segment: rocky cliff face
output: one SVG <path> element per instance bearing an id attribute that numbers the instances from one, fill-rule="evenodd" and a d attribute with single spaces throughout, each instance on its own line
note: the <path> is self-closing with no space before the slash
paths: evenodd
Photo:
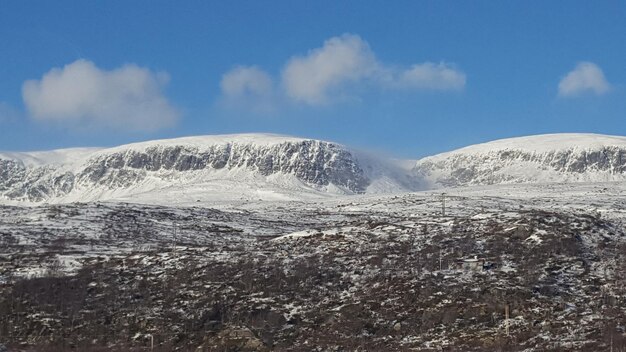
<path id="1" fill-rule="evenodd" d="M 246 193 L 255 192 L 268 184 L 295 194 L 302 194 L 303 188 L 344 193 L 382 193 L 401 192 L 431 188 L 511 183 L 626 181 L 626 138 L 598 135 L 566 134 L 535 136 L 502 140 L 473 146 L 418 160 L 412 170 L 384 158 L 354 152 L 338 144 L 321 141 L 271 135 L 255 135 L 208 136 L 146 142 L 107 149 L 71 150 L 31 153 L 0 153 L 0 200 L 39 202 L 46 201 L 87 201 L 123 198 L 134 200 L 138 193 L 157 192 L 160 199 L 163 189 L 201 185 L 194 189 L 200 192 L 214 192 L 204 188 L 209 181 L 219 190 L 223 188 L 225 181 L 233 185 L 228 192 L 233 189 Z M 251 182 L 246 189 L 240 186 L 242 182 Z"/>
<path id="2" fill-rule="evenodd" d="M 130 150 L 100 155 L 91 159 L 86 167 L 78 176 L 79 182 L 109 185 L 116 182 L 121 186 L 134 182 L 150 173 L 161 171 L 172 171 L 183 172 L 196 170 L 245 169 L 266 176 L 280 173 L 293 175 L 308 184 L 316 186 L 326 186 L 330 184 L 346 188 L 354 192 L 363 192 L 368 182 L 357 162 L 348 151 L 335 144 L 312 140 L 304 140 L 300 142 L 286 142 L 268 146 L 232 143 L 209 146 L 204 150 L 182 145 L 149 147 L 144 151 Z"/>
<path id="3" fill-rule="evenodd" d="M 0 194 L 9 199 L 37 201 L 41 201 L 52 197 L 65 195 L 73 189 L 75 182 L 75 175 L 70 172 L 64 172 L 59 170 L 53 166 L 28 167 L 19 161 L 0 159 Z"/>
<path id="4" fill-rule="evenodd" d="M 280 175 L 292 175 L 304 183 L 314 187 L 321 187 L 333 185 L 352 193 L 364 193 L 370 182 L 351 152 L 336 144 L 314 140 L 293 140 L 258 143 L 251 141 L 239 142 L 235 138 L 228 142 L 211 143 L 210 138 L 205 145 L 180 143 L 169 141 L 165 144 L 144 144 L 139 148 L 131 146 L 97 151 L 80 162 L 72 165 L 56 164 L 28 165 L 21 161 L 0 157 L 0 194 L 6 198 L 14 200 L 41 201 L 75 192 L 79 189 L 111 189 L 131 187 L 151 178 L 173 180 L 186 173 L 194 171 L 209 178 L 216 171 L 238 170 L 263 176 Z"/>
<path id="5" fill-rule="evenodd" d="M 414 169 L 415 174 L 430 181 L 432 185 L 444 186 L 485 185 L 504 183 L 558 182 L 593 182 L 626 180 L 626 144 L 605 141 L 602 136 L 582 135 L 572 143 L 569 138 L 560 145 L 545 145 L 543 136 L 529 137 L 510 140 L 506 143 L 502 142 L 487 143 L 478 147 L 471 147 L 419 160 Z"/>

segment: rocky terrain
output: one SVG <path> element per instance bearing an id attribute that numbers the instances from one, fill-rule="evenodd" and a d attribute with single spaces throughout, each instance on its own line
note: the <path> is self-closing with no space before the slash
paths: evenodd
<path id="1" fill-rule="evenodd" d="M 1 267 L 0 290 L 0 342 L 11 350 L 26 351 L 151 351 L 381 351 L 563 351 L 623 350 L 626 346 L 626 242 L 623 187 L 609 184 L 590 184 L 576 189 L 566 186 L 465 189 L 447 193 L 422 193 L 330 199 L 323 202 L 260 202 L 237 206 L 175 207 L 112 203 L 97 203 L 0 208 Z"/>

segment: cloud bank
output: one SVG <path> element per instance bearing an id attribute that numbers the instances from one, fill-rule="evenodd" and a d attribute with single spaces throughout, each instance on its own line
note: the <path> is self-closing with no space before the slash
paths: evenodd
<path id="1" fill-rule="evenodd" d="M 370 88 L 407 90 L 433 90 L 446 91 L 463 89 L 466 82 L 466 75 L 454 66 L 446 63 L 437 63 L 427 62 L 414 64 L 406 68 L 401 68 L 380 62 L 366 41 L 354 34 L 346 34 L 326 40 L 321 47 L 310 50 L 307 54 L 290 58 L 282 68 L 280 77 L 274 78 L 256 66 L 246 67 L 238 66 L 224 75 L 221 83 L 222 95 L 228 99 L 236 99 L 240 100 L 263 97 L 279 97 L 290 102 L 312 106 L 327 105 L 338 101 L 337 97 L 354 94 L 355 88 L 366 86 Z"/>
<path id="2" fill-rule="evenodd" d="M 98 68 L 93 62 L 80 59 L 61 68 L 53 68 L 39 80 L 30 80 L 23 83 L 22 95 L 26 108 L 33 119 L 40 121 L 52 121 L 85 128 L 103 127 L 120 130 L 149 132 L 171 126 L 178 120 L 180 113 L 169 103 L 162 90 L 169 80 L 168 74 L 160 72 L 156 73 L 133 64 L 129 64 L 109 71 Z"/>
<path id="3" fill-rule="evenodd" d="M 562 97 L 573 97 L 588 93 L 592 93 L 596 95 L 602 95 L 606 93 L 612 88 L 606 79 L 603 72 L 600 67 L 593 63 L 589 62 L 581 62 L 560 81 L 558 87 L 558 95 Z"/>

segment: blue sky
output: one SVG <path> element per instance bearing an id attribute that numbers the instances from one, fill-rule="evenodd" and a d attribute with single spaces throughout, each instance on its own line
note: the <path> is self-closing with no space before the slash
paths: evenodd
<path id="1" fill-rule="evenodd" d="M 332 140 L 354 146 L 392 153 L 402 157 L 417 157 L 489 140 L 523 135 L 562 132 L 586 132 L 626 135 L 626 3 L 622 1 L 293 1 L 6 1 L 0 5 L 0 150 L 33 150 L 81 146 L 107 146 L 143 140 L 193 135 L 251 132 L 271 132 Z"/>

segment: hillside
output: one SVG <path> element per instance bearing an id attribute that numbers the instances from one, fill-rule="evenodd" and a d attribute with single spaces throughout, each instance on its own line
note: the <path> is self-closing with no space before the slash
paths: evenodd
<path id="1" fill-rule="evenodd" d="M 432 188 L 457 186 L 517 183 L 587 182 L 626 181 L 626 137 L 611 136 L 591 134 L 549 134 L 499 140 L 467 147 L 418 160 L 414 168 L 414 173 Z"/>
<path id="2" fill-rule="evenodd" d="M 396 160 L 360 151 L 332 142 L 268 134 L 240 134 L 191 137 L 143 142 L 108 148 L 84 148 L 22 153 L 0 153 L 0 202 L 13 204 L 50 202 L 57 203 L 100 201 L 125 201 L 158 204 L 177 204 L 208 201 L 305 200 L 341 195 L 398 193 L 450 187 L 522 183 L 607 182 L 626 180 L 626 137 L 585 134 L 554 134 L 505 139 L 471 146 L 422 159 L 416 162 Z"/>
<path id="3" fill-rule="evenodd" d="M 626 349 L 626 249 L 624 185 L 608 189 L 603 185 L 571 186 L 512 185 L 484 187 L 476 193 L 460 188 L 449 191 L 444 216 L 438 191 L 398 195 L 331 198 L 314 202 L 255 202 L 238 209 L 220 210 L 212 208 L 110 203 L 70 204 L 15 207 L 0 205 L 0 340 L 10 351 L 148 351 L 153 342 L 155 351 L 521 351 L 605 351 Z"/>
<path id="4" fill-rule="evenodd" d="M 397 167 L 391 162 L 373 159 L 362 153 L 356 153 L 339 144 L 322 141 L 266 134 L 243 134 L 193 137 L 143 142 L 105 149 L 71 149 L 46 152 L 16 153 L 0 153 L 0 194 L 5 200 L 35 202 L 63 202 L 126 199 L 141 195 L 147 199 L 162 197 L 169 192 L 172 198 L 178 198 L 180 188 L 192 191 L 197 198 L 223 196 L 230 192 L 230 196 L 237 197 L 261 190 L 286 196 L 300 193 L 309 194 L 348 194 L 375 193 L 381 190 L 407 190 L 412 188 L 411 179 L 402 179 L 402 172 L 394 171 Z"/>

